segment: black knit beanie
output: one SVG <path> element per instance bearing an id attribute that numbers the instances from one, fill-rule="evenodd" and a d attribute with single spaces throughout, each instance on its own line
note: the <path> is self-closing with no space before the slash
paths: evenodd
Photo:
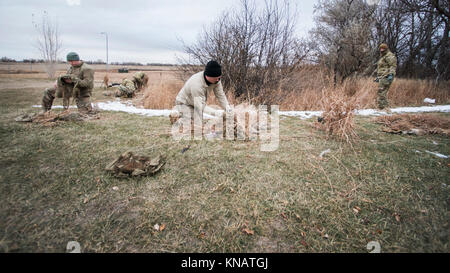
<path id="1" fill-rule="evenodd" d="M 211 77 L 217 77 L 221 76 L 222 73 L 220 64 L 216 61 L 209 61 L 206 66 L 205 69 L 205 75 Z"/>

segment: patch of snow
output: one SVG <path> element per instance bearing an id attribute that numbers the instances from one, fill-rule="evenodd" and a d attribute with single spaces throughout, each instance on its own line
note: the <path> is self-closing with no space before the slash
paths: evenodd
<path id="1" fill-rule="evenodd" d="M 358 115 L 365 116 L 378 116 L 387 115 L 387 112 L 375 109 L 362 109 L 360 110 L 356 110 L 356 114 Z"/>
<path id="2" fill-rule="evenodd" d="M 448 156 L 435 152 L 431 152 L 427 150 L 425 152 L 432 154 L 440 158 L 448 158 Z"/>
<path id="3" fill-rule="evenodd" d="M 323 111 L 279 111 L 279 115 L 282 116 L 299 117 L 302 119 L 308 119 L 314 117 L 319 117 L 322 115 Z"/>
<path id="4" fill-rule="evenodd" d="M 115 111 L 131 113 L 136 114 L 153 117 L 154 116 L 169 116 L 171 112 L 171 110 L 167 110 L 165 109 L 161 110 L 155 109 L 150 109 L 138 108 L 134 106 L 125 104 L 120 101 L 110 101 L 108 102 L 100 102 L 95 104 L 95 106 L 99 109 L 109 111 Z"/>
<path id="5" fill-rule="evenodd" d="M 321 158 L 326 154 L 331 152 L 331 150 L 329 149 L 322 151 L 319 156 Z"/>
<path id="6" fill-rule="evenodd" d="M 434 104 L 435 103 L 435 99 L 427 98 L 425 98 L 424 101 L 425 103 L 429 103 Z"/>
<path id="7" fill-rule="evenodd" d="M 100 109 L 100 110 L 125 112 L 153 117 L 154 116 L 169 116 L 172 110 L 170 109 L 152 109 L 138 108 L 132 105 L 131 101 L 122 102 L 118 99 L 113 101 L 93 103 L 94 107 Z M 412 113 L 435 112 L 450 112 L 450 105 L 437 105 L 433 106 L 407 107 L 391 108 L 392 113 Z M 279 111 L 279 116 L 283 116 L 298 117 L 302 119 L 307 119 L 315 117 L 320 117 L 324 111 Z M 356 115 L 367 116 L 377 116 L 385 115 L 389 114 L 385 111 L 373 109 L 362 109 L 360 110 L 356 110 Z M 209 118 L 213 118 L 215 117 L 207 113 L 204 113 L 204 117 Z M 64 108 L 60 105 L 56 105 L 51 108 Z M 33 107 L 41 108 L 41 105 L 33 105 Z M 70 106 L 70 108 L 76 108 L 76 106 Z"/>

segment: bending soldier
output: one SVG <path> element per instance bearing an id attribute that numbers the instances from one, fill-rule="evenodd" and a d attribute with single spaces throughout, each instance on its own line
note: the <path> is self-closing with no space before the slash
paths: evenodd
<path id="1" fill-rule="evenodd" d="M 148 83 L 148 76 L 143 72 L 142 71 L 135 73 L 133 76 L 133 81 L 137 90 L 137 91 L 141 91 L 143 88 L 147 87 Z"/>
<path id="2" fill-rule="evenodd" d="M 118 87 L 118 89 L 115 93 L 115 96 L 118 97 L 132 98 L 137 90 L 134 82 L 131 80 L 124 78 L 122 82 Z"/>

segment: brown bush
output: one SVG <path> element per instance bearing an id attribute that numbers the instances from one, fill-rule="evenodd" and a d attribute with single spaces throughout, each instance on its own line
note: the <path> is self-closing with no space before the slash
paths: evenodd
<path id="1" fill-rule="evenodd" d="M 354 142 L 358 137 L 355 131 L 354 118 L 355 114 L 354 110 L 359 108 L 359 105 L 354 97 L 347 96 L 345 87 L 340 87 L 342 88 L 324 90 L 322 94 L 321 106 L 320 108 L 324 110 L 321 118 L 321 122 L 317 122 L 315 126 L 324 131 L 330 136 L 333 136 L 348 143 Z"/>

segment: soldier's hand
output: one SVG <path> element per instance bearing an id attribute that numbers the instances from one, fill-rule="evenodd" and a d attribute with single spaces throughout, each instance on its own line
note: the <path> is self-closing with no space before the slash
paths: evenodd
<path id="1" fill-rule="evenodd" d="M 71 81 L 76 83 L 79 79 L 78 77 L 71 75 L 70 80 L 71 78 Z"/>
<path id="2" fill-rule="evenodd" d="M 233 113 L 234 109 L 232 107 L 228 106 L 225 110 L 226 114 L 229 115 Z"/>
<path id="3" fill-rule="evenodd" d="M 389 74 L 387 78 L 388 80 L 392 82 L 393 80 L 393 74 Z"/>
<path id="4" fill-rule="evenodd" d="M 71 76 L 69 75 L 63 75 L 62 74 L 61 79 L 64 83 L 71 83 Z"/>

